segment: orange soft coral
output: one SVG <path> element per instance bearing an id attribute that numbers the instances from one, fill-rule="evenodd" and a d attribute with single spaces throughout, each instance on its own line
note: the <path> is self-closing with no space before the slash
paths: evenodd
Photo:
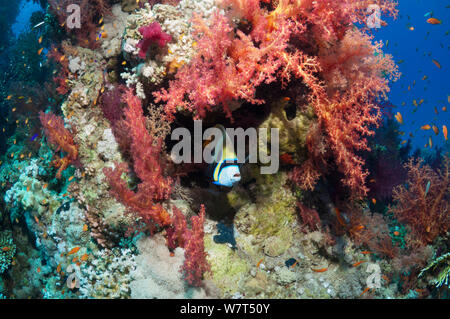
<path id="1" fill-rule="evenodd" d="M 410 160 L 405 166 L 408 170 L 408 176 L 407 187 L 401 185 L 394 188 L 393 195 L 396 205 L 390 208 L 399 221 L 405 223 L 411 227 L 412 231 L 412 235 L 425 244 L 431 243 L 437 236 L 446 234 L 449 228 L 450 222 L 449 206 L 450 200 L 450 157 L 445 157 L 442 169 L 436 172 L 429 165 L 424 165 L 423 160 L 414 161 Z"/>
<path id="2" fill-rule="evenodd" d="M 49 143 L 56 147 L 57 152 L 61 150 L 67 154 L 65 157 L 61 158 L 58 157 L 52 162 L 54 166 L 58 168 L 56 176 L 57 178 L 61 178 L 62 171 L 66 169 L 68 165 L 72 163 L 77 159 L 78 155 L 78 147 L 75 143 L 71 134 L 68 129 L 65 128 L 63 119 L 59 117 L 52 113 L 45 113 L 41 111 L 40 114 L 40 120 L 43 127 Z"/>
<path id="3" fill-rule="evenodd" d="M 366 137 L 374 134 L 373 128 L 378 126 L 381 119 L 381 113 L 377 97 L 385 97 L 389 89 L 389 80 L 395 80 L 400 76 L 396 66 L 389 55 L 384 55 L 381 50 L 382 43 L 371 44 L 372 38 L 357 30 L 349 30 L 341 41 L 328 48 L 322 48 L 319 52 L 319 60 L 323 70 L 324 86 L 313 91 L 312 104 L 319 118 L 319 123 L 327 134 L 330 145 L 340 172 L 345 176 L 343 183 L 347 186 L 357 195 L 361 196 L 366 194 L 368 189 L 365 185 L 365 179 L 369 173 L 363 168 L 364 161 L 356 152 L 369 149 Z"/>
<path id="4" fill-rule="evenodd" d="M 111 194 L 115 197 L 132 211 L 137 213 L 150 228 L 154 229 L 155 223 L 162 227 L 171 224 L 171 219 L 169 213 L 161 206 L 162 202 L 168 198 L 170 194 L 172 180 L 164 175 L 164 166 L 161 157 L 162 140 L 154 141 L 153 137 L 148 133 L 145 124 L 145 119 L 140 101 L 129 89 L 124 96 L 124 100 L 127 104 L 127 108 L 124 110 L 125 118 L 125 129 L 128 133 L 131 141 L 130 152 L 133 158 L 133 165 L 134 171 L 141 182 L 138 186 L 136 192 L 129 189 L 125 180 L 122 179 L 122 174 L 128 172 L 128 168 L 125 163 L 117 164 L 115 169 L 105 168 L 104 172 L 109 182 L 111 189 Z"/>

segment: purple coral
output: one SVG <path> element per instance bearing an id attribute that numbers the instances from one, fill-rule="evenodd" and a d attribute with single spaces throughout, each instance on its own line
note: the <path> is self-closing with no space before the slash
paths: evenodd
<path id="1" fill-rule="evenodd" d="M 139 54 L 139 58 L 145 59 L 148 51 L 151 46 L 156 43 L 159 47 L 163 47 L 172 40 L 171 36 L 163 31 L 159 23 L 157 22 L 153 22 L 147 26 L 139 27 L 139 31 L 144 38 L 139 42 L 137 46 L 140 49 Z"/>

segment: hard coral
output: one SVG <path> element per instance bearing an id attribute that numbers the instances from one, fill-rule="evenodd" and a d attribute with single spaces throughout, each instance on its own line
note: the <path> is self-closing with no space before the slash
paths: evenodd
<path id="1" fill-rule="evenodd" d="M 134 171 L 141 182 L 138 186 L 136 192 L 128 188 L 126 181 L 122 179 L 122 174 L 128 172 L 128 168 L 125 163 L 117 164 L 115 169 L 105 168 L 104 172 L 109 182 L 111 189 L 111 194 L 131 210 L 137 213 L 150 228 L 154 230 L 155 224 L 166 226 L 171 223 L 171 218 L 167 211 L 160 204 L 170 196 L 172 179 L 164 176 L 164 164 L 161 158 L 161 154 L 162 140 L 155 142 L 153 138 L 148 132 L 145 125 L 145 119 L 139 98 L 134 95 L 130 89 L 124 94 L 124 100 L 127 104 L 125 111 L 125 127 L 130 137 L 131 143 L 130 148 L 130 152 L 133 158 L 133 165 Z"/>
<path id="2" fill-rule="evenodd" d="M 393 192 L 393 197 L 397 204 L 390 208 L 400 222 L 404 222 L 410 226 L 414 236 L 420 240 L 423 244 L 431 243 L 438 235 L 445 235 L 449 228 L 450 222 L 449 206 L 450 200 L 450 158 L 445 156 L 443 166 L 441 170 L 435 171 L 429 166 L 424 164 L 422 159 L 415 161 L 411 159 L 405 166 L 408 170 L 408 174 L 407 187 L 402 185 L 396 187 Z"/>
<path id="3" fill-rule="evenodd" d="M 41 111 L 40 114 L 40 120 L 43 127 L 49 143 L 56 147 L 56 152 L 63 150 L 67 155 L 62 158 L 55 156 L 57 158 L 53 161 L 53 165 L 58 168 L 56 176 L 57 178 L 61 178 L 61 174 L 68 166 L 70 164 L 77 160 L 78 154 L 78 147 L 75 143 L 71 134 L 68 129 L 65 128 L 63 119 L 60 117 L 52 113 L 45 113 Z"/>
<path id="4" fill-rule="evenodd" d="M 140 32 L 143 38 L 136 46 L 140 49 L 139 54 L 139 58 L 145 59 L 150 47 L 155 44 L 161 48 L 165 46 L 169 42 L 172 40 L 172 37 L 168 34 L 162 31 L 161 26 L 158 22 L 154 22 L 146 26 L 142 26 L 144 27 L 139 28 L 139 33 Z"/>

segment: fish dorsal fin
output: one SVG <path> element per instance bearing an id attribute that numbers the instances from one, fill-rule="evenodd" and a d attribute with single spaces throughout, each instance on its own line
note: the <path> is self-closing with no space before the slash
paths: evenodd
<path id="1" fill-rule="evenodd" d="M 222 156 L 221 160 L 236 160 L 236 154 L 234 148 L 234 144 L 230 137 L 227 133 L 225 129 L 222 125 L 221 125 L 216 126 L 220 129 L 221 129 L 223 138 L 222 139 L 222 143 L 221 148 L 222 152 Z"/>
<path id="2" fill-rule="evenodd" d="M 222 161 L 223 155 L 224 142 L 226 134 L 225 130 L 223 126 L 219 124 L 220 125 L 216 125 L 216 128 L 220 129 L 222 133 L 222 137 L 217 143 L 215 147 L 214 154 L 213 159 L 214 157 L 214 162 L 219 163 Z"/>

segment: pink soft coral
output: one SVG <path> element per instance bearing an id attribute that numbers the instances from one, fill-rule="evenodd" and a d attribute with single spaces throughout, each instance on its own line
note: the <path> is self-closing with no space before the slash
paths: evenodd
<path id="1" fill-rule="evenodd" d="M 140 40 L 137 46 L 140 49 L 139 54 L 139 58 L 145 59 L 150 47 L 155 44 L 160 47 L 164 47 L 169 42 L 172 40 L 172 37 L 168 34 L 162 31 L 161 25 L 157 22 L 153 22 L 147 26 L 139 27 L 139 31 L 144 39 Z"/>
<path id="2" fill-rule="evenodd" d="M 131 210 L 135 212 L 148 224 L 151 229 L 154 229 L 155 223 L 162 227 L 171 224 L 170 214 L 160 204 L 170 196 L 172 179 L 164 176 L 164 165 L 161 157 L 161 152 L 162 140 L 155 141 L 148 132 L 145 126 L 145 119 L 140 101 L 129 89 L 124 96 L 124 100 L 127 104 L 124 114 L 126 119 L 125 124 L 131 141 L 130 152 L 133 158 L 133 165 L 134 171 L 141 182 L 138 186 L 136 192 L 129 189 L 125 180 L 122 179 L 122 174 L 127 172 L 128 168 L 125 163 L 117 164 L 115 169 L 105 168 L 104 172 L 108 180 L 111 187 L 111 194 Z"/>
<path id="3" fill-rule="evenodd" d="M 207 254 L 204 248 L 204 230 L 205 210 L 204 205 L 201 205 L 199 215 L 191 217 L 191 229 L 187 229 L 187 223 L 184 215 L 177 207 L 173 207 L 173 226 L 167 229 L 168 239 L 168 246 L 172 249 L 178 246 L 184 248 L 185 252 L 185 258 L 184 263 L 181 269 L 187 282 L 194 286 L 201 286 L 203 275 L 210 270 L 210 266 L 206 258 Z"/>
<path id="4" fill-rule="evenodd" d="M 389 90 L 388 79 L 396 80 L 399 76 L 397 68 L 389 55 L 383 55 L 381 49 L 382 43 L 371 44 L 372 38 L 357 30 L 349 30 L 341 41 L 329 48 L 323 48 L 319 53 L 319 60 L 323 68 L 324 86 L 315 90 L 311 100 L 321 125 L 326 132 L 339 169 L 344 176 L 343 183 L 359 195 L 365 195 L 368 190 L 364 183 L 368 173 L 363 167 L 364 163 L 363 159 L 356 155 L 356 151 L 369 150 L 366 137 L 374 134 L 373 128 L 379 125 L 381 118 L 381 111 L 376 99 L 380 95 L 384 98 Z"/>

